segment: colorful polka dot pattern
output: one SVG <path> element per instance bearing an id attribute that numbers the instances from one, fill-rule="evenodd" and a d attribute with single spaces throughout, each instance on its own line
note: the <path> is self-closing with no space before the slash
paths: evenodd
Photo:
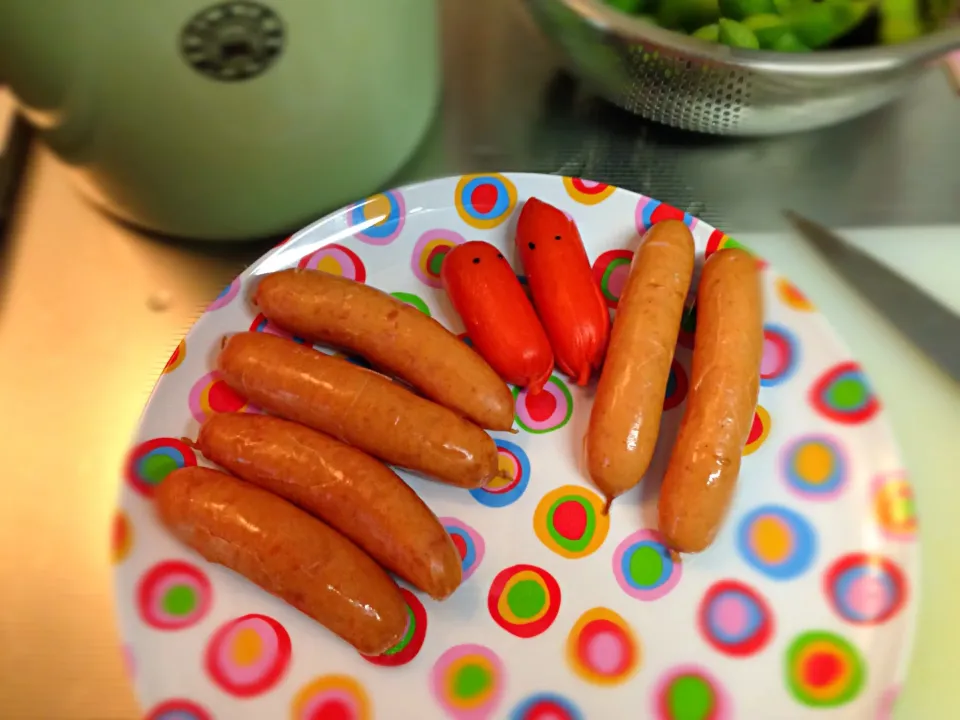
<path id="1" fill-rule="evenodd" d="M 681 558 L 670 552 L 647 512 L 658 478 L 648 476 L 635 495 L 605 514 L 601 497 L 575 464 L 592 390 L 575 387 L 559 370 L 537 397 L 515 389 L 515 431 L 495 434 L 500 475 L 484 489 L 462 492 L 417 481 L 417 490 L 438 515 L 461 559 L 464 585 L 442 604 L 401 586 L 408 612 L 406 631 L 397 645 L 377 657 L 360 655 L 294 610 L 184 550 L 157 527 L 151 501 L 155 487 L 174 469 L 199 463 L 190 443 L 198 424 L 217 412 L 257 411 L 229 389 L 212 370 L 217 344 L 225 334 L 250 329 L 304 342 L 269 322 L 249 301 L 249 273 L 230 283 L 167 361 L 138 438 L 125 463 L 122 502 L 111 527 L 110 551 L 120 582 L 127 656 L 143 693 L 145 716 L 154 720 L 209 720 L 214 717 L 374 718 L 409 700 L 425 718 L 556 720 L 611 717 L 628 702 L 638 716 L 670 720 L 729 720 L 762 706 L 785 717 L 807 708 L 843 707 L 856 716 L 891 706 L 901 679 L 887 659 L 905 647 L 915 605 L 917 521 L 913 488 L 903 471 L 864 451 L 864 439 L 880 444 L 881 406 L 859 366 L 823 330 L 808 296 L 758 258 L 766 298 L 760 399 L 748 438 L 736 503 L 713 548 L 702 556 Z M 701 257 L 742 244 L 675 207 L 588 180 L 483 174 L 373 195 L 297 235 L 270 259 L 325 271 L 374 285 L 445 325 L 456 320 L 441 290 L 440 269 L 448 251 L 468 238 L 491 241 L 512 259 L 516 209 L 533 194 L 561 207 L 582 229 L 595 280 L 614 314 L 634 257 L 625 232 L 608 245 L 592 218 L 627 218 L 627 229 L 641 232 L 664 218 L 682 219 L 693 231 Z M 664 427 L 676 427 L 689 394 L 691 352 L 696 342 L 696 305 L 685 308 L 664 400 Z M 152 691 L 143 678 L 189 646 L 197 672 Z M 754 682 L 758 666 L 778 672 L 780 682 Z M 869 543 L 835 531 L 856 522 Z M 423 197 L 424 188 L 440 187 L 443 201 Z M 663 646 L 663 633 L 679 639 Z"/>
<path id="2" fill-rule="evenodd" d="M 575 178 L 564 177 L 563 180 L 564 187 L 570 197 L 579 203 L 586 205 L 595 205 L 605 200 L 613 194 L 616 188 L 613 186 L 593 181 Z"/>
<path id="3" fill-rule="evenodd" d="M 615 577 L 622 590 L 632 597 L 645 601 L 659 600 L 668 594 L 681 580 L 683 565 L 669 549 L 660 533 L 650 530 L 640 530 L 631 534 L 618 545 L 613 555 L 613 569 Z"/>
<path id="4" fill-rule="evenodd" d="M 218 372 L 213 371 L 200 378 L 191 388 L 188 400 L 191 414 L 198 423 L 202 423 L 213 415 L 219 413 L 248 412 L 256 412 L 256 408 L 248 403 L 222 380 Z"/>
<path id="5" fill-rule="evenodd" d="M 141 578 L 137 592 L 137 603 L 142 620 L 147 624 L 159 630 L 183 630 L 196 624 L 205 616 L 212 604 L 212 587 L 208 578 L 198 567 L 182 561 L 165 561 L 156 565 Z"/>
<path id="6" fill-rule="evenodd" d="M 308 269 L 318 270 L 359 282 L 366 282 L 366 269 L 362 261 L 356 252 L 344 246 L 336 244 L 331 244 L 323 247 L 302 258 L 298 263 L 298 267 Z"/>
<path id="7" fill-rule="evenodd" d="M 141 495 L 152 498 L 155 487 L 160 484 L 167 475 L 174 470 L 185 467 L 194 466 L 198 463 L 193 449 L 181 440 L 173 438 L 156 438 L 142 443 L 133 448 L 128 456 L 125 468 L 125 476 L 128 484 Z"/>
<path id="8" fill-rule="evenodd" d="M 570 700 L 556 693 L 543 692 L 531 695 L 520 702 L 510 713 L 509 720 L 585 720 L 584 716 L 577 706 Z"/>
<path id="9" fill-rule="evenodd" d="M 483 488 L 471 490 L 470 495 L 481 504 L 490 507 L 505 507 L 514 503 L 522 497 L 528 486 L 531 474 L 530 462 L 526 452 L 520 445 L 509 441 L 497 439 L 499 475 Z"/>
<path id="10" fill-rule="evenodd" d="M 517 637 L 530 638 L 544 633 L 553 623 L 559 612 L 561 601 L 560 587 L 554 577 L 543 568 L 521 564 L 506 568 L 495 577 L 488 594 L 488 608 L 491 616 L 500 627 Z"/>
<path id="11" fill-rule="evenodd" d="M 517 191 L 513 182 L 501 174 L 465 176 L 458 182 L 455 193 L 455 205 L 460 218 L 474 229 L 483 230 L 491 230 L 507 220 L 517 203 Z"/>
<path id="12" fill-rule="evenodd" d="M 733 704 L 729 694 L 716 677 L 704 668 L 696 665 L 685 665 L 674 668 L 663 675 L 656 684 L 651 697 L 651 716 L 657 720 L 730 720 L 734 717 Z"/>
<path id="13" fill-rule="evenodd" d="M 845 621 L 857 625 L 875 625 L 887 622 L 900 612 L 907 600 L 908 590 L 906 578 L 896 563 L 888 558 L 864 553 L 852 553 L 836 560 L 827 570 L 824 576 L 824 590 L 834 611 Z"/>
<path id="14" fill-rule="evenodd" d="M 813 563 L 817 552 L 817 538 L 815 530 L 808 520 L 790 507 L 769 505 L 758 508 L 748 513 L 741 519 L 737 534 L 737 546 L 744 560 L 756 570 L 773 580 L 792 580 L 804 574 Z"/>
<path id="15" fill-rule="evenodd" d="M 861 424 L 870 420 L 879 411 L 879 403 L 859 366 L 852 362 L 844 362 L 823 373 L 810 390 L 810 403 L 824 417 L 835 422 L 848 425 Z"/>
<path id="16" fill-rule="evenodd" d="M 909 541 L 915 539 L 917 532 L 917 519 L 912 486 L 904 473 L 895 473 L 878 477 L 873 483 L 872 490 L 873 511 L 881 533 L 889 540 L 900 541 Z"/>
<path id="17" fill-rule="evenodd" d="M 699 628 L 704 639 L 715 649 L 724 654 L 736 657 L 746 657 L 760 652 L 768 643 L 774 632 L 773 612 L 766 600 L 754 589 L 738 580 L 724 580 L 711 586 L 701 601 L 699 611 Z"/>
<path id="18" fill-rule="evenodd" d="M 843 637 L 828 631 L 809 631 L 792 640 L 787 650 L 785 660 L 785 671 L 788 686 L 796 699 L 804 705 L 819 708 L 837 707 L 851 702 L 861 691 L 866 680 L 866 675 L 863 658 L 855 646 Z"/>
<path id="19" fill-rule="evenodd" d="M 573 414 L 573 397 L 565 383 L 556 376 L 551 376 L 542 391 L 534 395 L 525 390 L 514 388 L 516 407 L 516 421 L 520 428 L 531 434 L 543 434 L 561 429 L 568 423 Z"/>
<path id="20" fill-rule="evenodd" d="M 808 435 L 794 439 L 784 448 L 782 458 L 782 474 L 788 488 L 799 497 L 807 500 L 824 501 L 834 501 L 847 486 L 849 471 L 849 462 L 838 438 L 826 435 Z"/>
<path id="21" fill-rule="evenodd" d="M 505 684 L 505 671 L 501 659 L 490 648 L 476 644 L 463 644 L 451 648 L 442 654 L 433 667 L 430 678 L 433 695 L 440 708 L 450 717 L 460 720 L 476 720 L 492 717 L 501 701 Z"/>
<path id="22" fill-rule="evenodd" d="M 601 254 L 595 261 L 592 267 L 594 277 L 601 290 L 605 301 L 610 308 L 616 308 L 617 304 L 625 286 L 633 256 L 632 251 L 616 249 Z"/>
<path id="23" fill-rule="evenodd" d="M 285 628 L 276 620 L 265 615 L 251 614 L 231 620 L 217 629 L 207 644 L 204 656 L 204 667 L 211 681 L 227 694 L 242 698 L 254 697 L 268 691 L 281 680 L 288 668 L 292 652 L 291 640 Z"/>
<path id="24" fill-rule="evenodd" d="M 422 235 L 414 246 L 411 258 L 411 266 L 414 276 L 428 287 L 438 289 L 442 287 L 440 273 L 444 258 L 455 247 L 466 241 L 463 236 L 455 232 L 441 229 L 428 231 Z"/>
<path id="25" fill-rule="evenodd" d="M 440 518 L 440 521 L 450 537 L 460 556 L 462 565 L 462 577 L 461 582 L 465 582 L 478 568 L 483 560 L 485 552 L 485 543 L 481 535 L 474 529 L 465 523 L 454 518 Z"/>
<path id="26" fill-rule="evenodd" d="M 345 675 L 335 674 L 320 677 L 309 682 L 298 691 L 291 705 L 290 717 L 294 720 L 324 720 L 328 718 L 332 720 L 369 720 L 372 716 L 372 707 L 366 692 L 361 684 L 353 678 Z"/>
<path id="27" fill-rule="evenodd" d="M 627 681 L 639 668 L 641 660 L 641 647 L 630 625 L 617 613 L 607 608 L 599 607 L 587 611 L 578 619 L 568 636 L 566 651 L 569 664 L 578 676 L 590 683 L 603 686 L 619 685 Z"/>
<path id="28" fill-rule="evenodd" d="M 373 245 L 388 245 L 400 236 L 406 221 L 406 206 L 402 194 L 395 190 L 370 197 L 353 207 L 347 214 L 348 223 L 356 229 L 354 237 L 363 242 Z"/>
<path id="29" fill-rule="evenodd" d="M 533 519 L 534 531 L 540 541 L 548 548 L 562 557 L 573 559 L 586 557 L 600 548 L 606 538 L 610 523 L 604 507 L 604 500 L 596 493 L 579 486 L 569 485 L 553 490 L 543 497 L 536 508 Z"/>

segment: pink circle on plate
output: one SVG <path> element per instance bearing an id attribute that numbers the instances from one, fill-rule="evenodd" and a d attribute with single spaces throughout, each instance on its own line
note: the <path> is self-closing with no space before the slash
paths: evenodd
<path id="1" fill-rule="evenodd" d="M 740 597 L 728 595 L 718 599 L 712 610 L 712 616 L 723 631 L 731 636 L 738 636 L 744 634 L 749 622 L 748 611 Z"/>

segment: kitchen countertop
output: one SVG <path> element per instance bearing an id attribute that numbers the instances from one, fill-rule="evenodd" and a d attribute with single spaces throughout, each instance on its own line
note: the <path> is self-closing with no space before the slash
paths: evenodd
<path id="1" fill-rule="evenodd" d="M 849 229 L 846 234 L 960 310 L 960 289 L 953 276 L 960 260 L 960 103 L 941 72 L 933 70 L 898 104 L 840 127 L 817 133 L 760 141 L 704 139 L 654 127 L 604 105 L 557 71 L 556 60 L 508 0 L 445 4 L 446 99 L 428 140 L 394 185 L 415 178 L 472 171 L 522 170 L 576 174 L 618 184 L 692 210 L 761 252 L 794 279 L 832 320 L 871 376 L 890 413 L 916 486 L 925 541 L 921 618 L 914 665 L 897 717 L 916 719 L 960 715 L 960 688 L 954 679 L 960 636 L 953 609 L 960 587 L 960 566 L 948 556 L 960 543 L 960 526 L 951 514 L 960 506 L 960 491 L 952 476 L 960 463 L 960 392 L 849 290 L 801 242 L 787 232 L 778 210 L 785 204 L 828 224 Z M 4 719 L 129 720 L 139 714 L 126 680 L 113 618 L 109 534 L 120 464 L 141 409 L 170 351 L 200 311 L 233 276 L 274 241 L 216 246 L 161 240 L 112 222 L 77 196 L 63 165 L 40 147 L 34 148 L 15 217 L 0 255 L 0 402 L 7 410 L 0 423 L 8 455 L 0 514 L 0 701 Z"/>

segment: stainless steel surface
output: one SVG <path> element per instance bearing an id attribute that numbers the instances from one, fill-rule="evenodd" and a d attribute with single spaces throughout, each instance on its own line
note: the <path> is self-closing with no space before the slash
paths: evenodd
<path id="1" fill-rule="evenodd" d="M 118 472 L 138 415 L 168 354 L 198 313 L 243 266 L 262 254 L 273 242 L 220 247 L 162 240 L 116 224 L 79 199 L 67 169 L 39 147 L 33 153 L 10 231 L 0 301 L 0 434 L 6 454 L 0 508 L 0 716 L 5 720 L 130 720 L 141 717 L 124 674 L 115 626 L 108 545 Z M 394 184 L 445 174 L 505 170 L 575 173 L 640 191 L 692 211 L 732 233 L 783 231 L 784 204 L 835 226 L 960 225 L 960 103 L 941 74 L 932 72 L 917 83 L 907 100 L 828 131 L 755 141 L 697 138 L 647 123 L 601 101 L 558 70 L 556 58 L 515 0 L 449 1 L 445 3 L 445 100 L 429 139 Z M 930 706 L 960 714 L 951 662 L 931 655 L 924 664 Z M 909 418 L 917 392 L 906 389 L 890 396 Z M 787 236 L 768 234 L 773 249 L 790 256 Z M 953 407 L 937 386 L 923 398 Z M 940 426 L 917 433 L 918 438 L 939 437 Z M 881 346 L 880 331 L 863 334 Z M 934 622 L 952 622 L 946 608 Z"/>
<path id="2" fill-rule="evenodd" d="M 780 134 L 823 127 L 860 115 L 897 98 L 923 72 L 927 61 L 960 46 L 960 27 L 953 27 L 901 45 L 803 54 L 742 50 L 674 33 L 608 7 L 602 0 L 526 0 L 541 25 L 564 52 L 572 69 L 612 102 L 643 117 L 681 129 L 720 135 L 756 136 Z"/>
<path id="3" fill-rule="evenodd" d="M 794 226 L 846 281 L 855 288 L 926 355 L 955 380 L 960 381 L 960 316 L 868 254 L 844 241 L 841 237 L 828 229 L 790 210 L 784 214 Z"/>

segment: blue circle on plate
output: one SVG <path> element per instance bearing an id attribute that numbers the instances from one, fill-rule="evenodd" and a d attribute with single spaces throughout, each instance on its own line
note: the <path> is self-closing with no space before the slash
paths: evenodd
<path id="1" fill-rule="evenodd" d="M 772 505 L 767 505 L 755 509 L 741 519 L 737 533 L 737 547 L 744 560 L 752 567 L 771 579 L 780 581 L 791 580 L 802 575 L 812 566 L 817 550 L 816 531 L 803 516 L 787 507 Z"/>
<path id="2" fill-rule="evenodd" d="M 505 440 L 496 439 L 495 442 L 498 448 L 498 454 L 508 456 L 517 469 L 513 481 L 489 488 L 474 489 L 469 491 L 472 497 L 483 505 L 490 507 L 503 507 L 513 504 L 523 495 L 529 483 L 530 475 L 530 464 L 529 459 L 523 448 L 516 444 Z"/>
<path id="3" fill-rule="evenodd" d="M 779 385 L 790 379 L 795 373 L 799 363 L 800 351 L 800 345 L 794 334 L 787 327 L 777 324 L 766 324 L 764 328 L 764 356 L 766 352 L 766 347 L 768 343 L 775 346 L 779 361 L 776 367 L 772 369 L 765 368 L 766 361 L 762 363 L 761 372 L 761 387 L 771 387 Z"/>
<path id="4" fill-rule="evenodd" d="M 379 197 L 385 198 L 388 203 L 389 211 L 387 215 L 377 223 L 370 225 L 354 235 L 362 240 L 366 238 L 379 244 L 386 244 L 400 235 L 405 218 L 405 209 L 403 205 L 402 198 L 397 190 L 389 190 L 377 196 L 373 196 L 357 204 L 349 211 L 348 218 L 351 226 L 356 226 L 371 222 L 366 215 L 366 209 L 369 204 Z"/>
<path id="5" fill-rule="evenodd" d="M 510 209 L 510 196 L 508 188 L 500 178 L 489 176 L 481 176 L 472 179 L 465 184 L 462 191 L 460 201 L 465 211 L 472 217 L 479 220 L 492 220 L 501 216 Z M 472 202 L 473 193 L 478 188 L 486 185 L 492 185 L 496 192 L 496 199 L 491 208 L 485 212 L 479 211 Z"/>
<path id="6" fill-rule="evenodd" d="M 510 720 L 530 720 L 534 718 L 550 718 L 550 720 L 584 720 L 583 713 L 568 699 L 553 692 L 540 692 L 528 696 L 515 706 L 509 716 Z"/>

